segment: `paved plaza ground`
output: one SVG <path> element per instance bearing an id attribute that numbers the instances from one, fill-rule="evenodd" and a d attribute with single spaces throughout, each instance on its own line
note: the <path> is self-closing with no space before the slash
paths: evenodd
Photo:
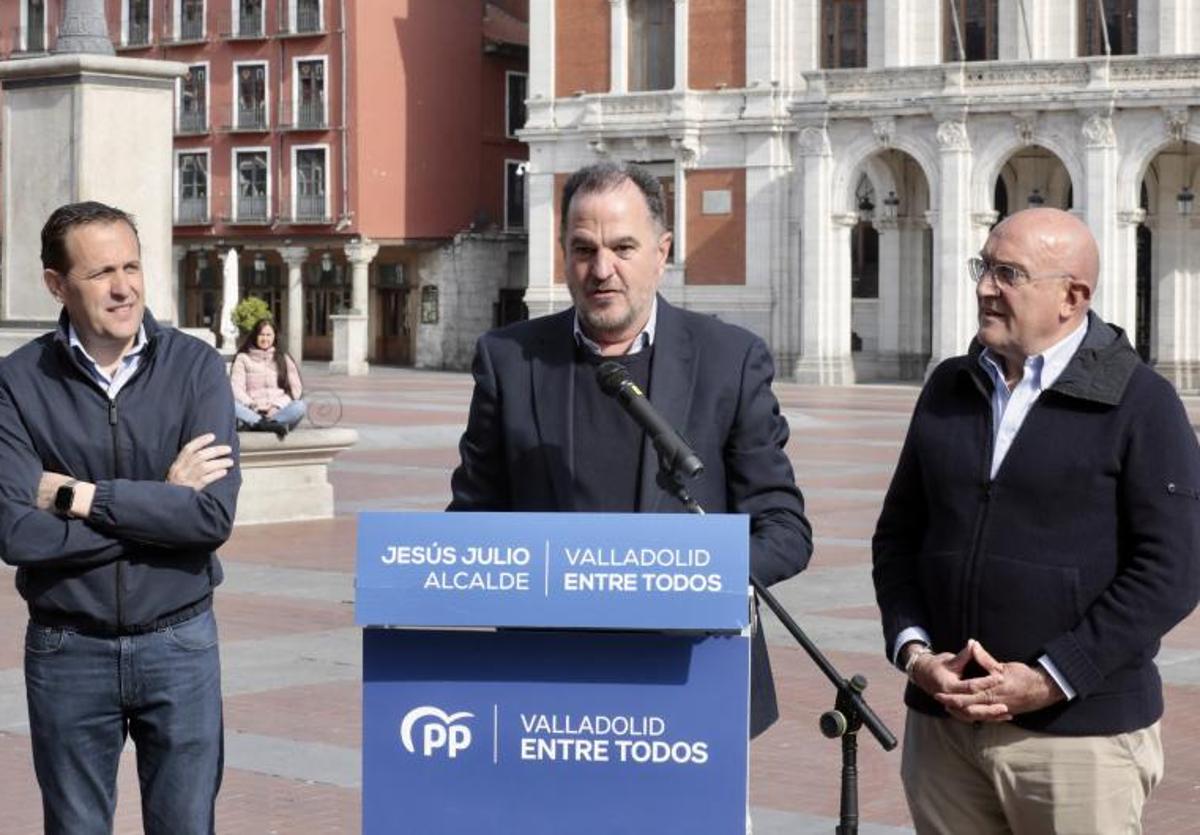
<path id="1" fill-rule="evenodd" d="M 218 804 L 218 832 L 236 835 L 351 833 L 359 831 L 360 636 L 353 622 L 354 513 L 364 510 L 437 510 L 445 506 L 470 394 L 469 375 L 375 368 L 367 378 L 330 377 L 317 365 L 304 368 L 309 389 L 336 393 L 344 408 L 341 424 L 359 430 L 360 444 L 337 460 L 332 472 L 339 515 L 331 521 L 240 527 L 221 553 L 228 579 L 216 595 L 222 642 L 227 747 L 225 780 Z M 902 676 L 885 664 L 870 578 L 869 540 L 918 389 L 899 386 L 819 388 L 782 384 L 775 387 L 793 431 L 789 449 L 815 530 L 816 550 L 810 569 L 775 590 L 801 624 L 846 676 L 860 672 L 870 679 L 868 699 L 897 735 L 902 735 Z M 776 622 L 767 625 L 783 719 L 752 746 L 751 798 L 757 835 L 833 832 L 838 808 L 839 743 L 820 736 L 816 719 L 832 705 L 831 688 Z M 1152 834 L 1196 832 L 1200 803 L 1200 615 L 1193 615 L 1166 638 L 1159 661 L 1167 687 L 1166 746 L 1168 775 L 1149 803 L 1145 829 Z M 30 760 L 21 664 L 25 613 L 7 568 L 0 568 L 0 832 L 10 835 L 41 833 L 41 808 Z M 860 743 L 862 835 L 910 832 L 897 773 L 900 751 L 886 753 L 865 733 Z M 131 750 L 122 763 L 117 833 L 140 833 L 137 784 Z"/>

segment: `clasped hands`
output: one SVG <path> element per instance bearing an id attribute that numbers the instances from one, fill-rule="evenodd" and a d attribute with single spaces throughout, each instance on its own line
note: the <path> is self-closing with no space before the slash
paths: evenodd
<path id="1" fill-rule="evenodd" d="M 168 471 L 165 481 L 171 484 L 190 487 L 197 492 L 226 475 L 234 463 L 231 457 L 232 447 L 222 444 L 215 444 L 216 436 L 212 433 L 205 433 L 191 440 L 181 448 Z M 59 487 L 72 480 L 69 475 L 44 470 L 39 482 L 36 499 L 36 506 L 44 511 L 53 509 L 55 496 Z M 80 481 L 76 488 L 76 499 L 72 507 L 72 515 L 83 517 L 89 516 L 95 486 L 91 483 Z"/>
<path id="2" fill-rule="evenodd" d="M 952 717 L 967 722 L 1008 722 L 1016 715 L 1041 709 L 1065 698 L 1064 694 L 1045 669 L 1018 662 L 999 662 L 977 641 L 971 638 L 958 654 L 930 652 L 920 656 L 913 662 L 910 672 L 912 682 L 939 702 Z M 985 671 L 984 677 L 963 678 L 964 669 L 973 661 Z"/>

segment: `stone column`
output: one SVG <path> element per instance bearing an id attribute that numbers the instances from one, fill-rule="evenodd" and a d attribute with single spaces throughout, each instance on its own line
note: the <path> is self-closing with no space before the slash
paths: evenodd
<path id="1" fill-rule="evenodd" d="M 899 330 L 898 335 L 898 361 L 897 378 L 907 380 L 918 380 L 922 378 L 929 353 L 930 264 L 926 252 L 925 239 L 929 224 L 923 219 L 909 218 L 898 219 L 898 231 L 900 256 L 898 307 Z"/>
<path id="2" fill-rule="evenodd" d="M 378 253 L 380 245 L 366 240 L 360 240 L 346 244 L 344 250 L 352 269 L 352 309 L 350 313 L 330 317 L 334 325 L 334 355 L 330 365 L 330 372 L 336 374 L 360 375 L 368 373 L 369 367 L 367 360 L 370 325 L 369 318 L 369 265 Z"/>
<path id="3" fill-rule="evenodd" d="M 344 248 L 346 257 L 352 268 L 352 305 L 354 312 L 363 315 L 369 315 L 369 266 L 376 256 L 380 248 L 378 244 L 365 239 L 346 244 Z"/>
<path id="4" fill-rule="evenodd" d="M 309 248 L 290 245 L 276 250 L 287 267 L 287 302 L 286 349 L 296 362 L 301 362 L 303 353 L 304 292 L 302 268 L 309 255 Z"/>
<path id="5" fill-rule="evenodd" d="M 1083 203 L 1084 217 L 1097 241 L 1100 257 L 1100 280 L 1092 302 L 1093 308 L 1106 320 L 1132 333 L 1136 325 L 1136 272 L 1120 269 L 1121 261 L 1118 250 L 1117 202 L 1115 188 L 1118 157 L 1111 116 L 1106 112 L 1088 115 L 1082 125 L 1085 153 L 1085 191 Z"/>
<path id="6" fill-rule="evenodd" d="M 965 352 L 976 329 L 974 288 L 967 276 L 966 260 L 977 252 L 971 227 L 969 191 L 972 156 L 965 122 L 960 115 L 941 119 L 936 134 L 940 152 L 940 177 L 937 210 L 926 215 L 934 227 L 934 267 L 932 297 L 932 342 L 930 368 L 942 360 Z"/>
<path id="7" fill-rule="evenodd" d="M 529 204 L 528 253 L 528 281 L 525 298 L 531 318 L 549 314 L 562 309 L 571 303 L 567 287 L 556 277 L 556 250 L 558 246 L 558 218 L 555 213 L 555 174 L 543 167 L 542 160 L 553 157 L 547 142 L 530 143 L 530 162 L 526 175 Z"/>
<path id="8" fill-rule="evenodd" d="M 1160 186 L 1155 215 L 1152 219 L 1153 321 L 1151 353 L 1156 370 L 1184 393 L 1200 391 L 1200 285 L 1200 254 L 1190 244 L 1197 232 L 1190 217 L 1180 216 L 1175 205 L 1175 196 L 1183 182 L 1183 155 L 1162 153 L 1155 160 Z"/>
<path id="9" fill-rule="evenodd" d="M 907 323 L 901 319 L 901 296 L 903 283 L 912 278 L 904 272 L 901 257 L 901 233 L 897 220 L 877 217 L 872 223 L 879 236 L 878 261 L 878 348 L 877 365 L 879 379 L 898 379 L 899 372 L 900 333 Z"/>
<path id="10" fill-rule="evenodd" d="M 688 0 L 674 0 L 675 4 L 674 15 L 674 79 L 673 90 L 678 91 L 684 91 L 688 89 L 689 56 L 689 9 Z"/>
<path id="11" fill-rule="evenodd" d="M 555 96 L 555 77 L 554 73 L 555 53 L 555 12 L 556 0 L 530 0 L 529 9 L 529 70 L 528 87 L 529 99 L 536 101 L 552 100 Z"/>
<path id="12" fill-rule="evenodd" d="M 828 385 L 850 384 L 855 380 L 850 354 L 850 295 L 849 228 L 842 223 L 835 225 L 831 203 L 832 152 L 825 126 L 809 126 L 801 129 L 798 140 L 803 173 L 801 216 L 802 239 L 801 244 L 800 333 L 798 354 L 793 371 L 798 382 Z"/>
<path id="13" fill-rule="evenodd" d="M 610 0 L 610 46 L 609 50 L 610 68 L 610 93 L 625 93 L 628 89 L 628 16 L 626 0 Z"/>

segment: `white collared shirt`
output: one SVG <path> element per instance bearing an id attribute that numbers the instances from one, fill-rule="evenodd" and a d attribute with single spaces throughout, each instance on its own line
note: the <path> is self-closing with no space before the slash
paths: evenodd
<path id="1" fill-rule="evenodd" d="M 637 335 L 625 353 L 627 355 L 633 355 L 653 345 L 655 333 L 657 316 L 657 295 L 653 298 L 650 314 L 644 327 Z M 582 332 L 577 308 L 574 313 L 573 324 L 573 331 L 576 343 L 586 348 L 592 353 L 598 355 L 602 354 L 601 346 Z"/>
<path id="2" fill-rule="evenodd" d="M 1005 380 L 1002 364 L 991 350 L 985 348 L 979 358 L 979 362 L 994 383 L 991 400 L 992 410 L 993 450 L 990 473 L 993 480 L 1032 407 L 1042 392 L 1054 384 L 1078 349 L 1086 335 L 1088 324 L 1086 317 L 1084 321 L 1070 334 L 1042 352 L 1025 360 L 1023 374 L 1016 386 L 1010 391 Z"/>
<path id="3" fill-rule="evenodd" d="M 140 326 L 132 346 L 122 357 L 111 377 L 104 372 L 83 346 L 73 325 L 69 323 L 68 332 L 69 344 L 84 368 L 106 392 L 111 401 L 115 399 L 118 393 L 133 375 L 138 368 L 147 340 L 144 325 Z"/>

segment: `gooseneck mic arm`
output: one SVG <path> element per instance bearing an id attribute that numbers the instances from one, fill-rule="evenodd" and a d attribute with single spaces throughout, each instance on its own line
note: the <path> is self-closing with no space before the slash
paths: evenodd
<path id="1" fill-rule="evenodd" d="M 649 436 L 659 456 L 662 467 L 675 474 L 690 478 L 699 475 L 703 470 L 703 464 L 696 454 L 654 407 L 643 392 L 631 378 L 626 367 L 616 361 L 606 361 L 597 367 L 597 379 L 603 392 L 613 397 L 633 419 Z"/>

